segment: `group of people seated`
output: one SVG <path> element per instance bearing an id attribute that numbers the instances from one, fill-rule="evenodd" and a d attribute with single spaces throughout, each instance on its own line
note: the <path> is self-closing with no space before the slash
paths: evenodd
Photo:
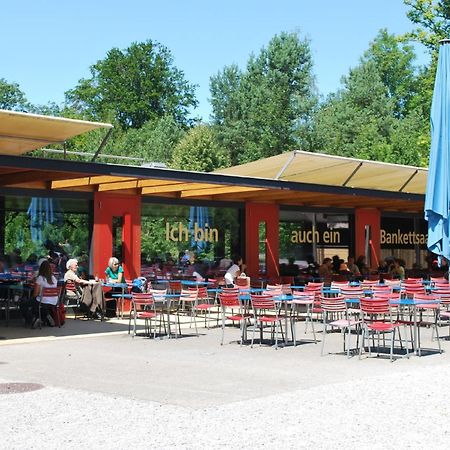
<path id="1" fill-rule="evenodd" d="M 112 293 L 118 292 L 114 285 L 109 292 L 103 293 L 103 283 L 96 279 L 86 279 L 83 269 L 79 270 L 78 259 L 72 258 L 66 262 L 66 271 L 64 275 L 65 295 L 70 299 L 80 298 L 80 305 L 89 318 L 103 320 L 105 316 L 115 316 L 116 302 L 112 297 Z M 43 288 L 54 288 L 58 287 L 58 281 L 54 274 L 49 260 L 45 259 L 40 263 L 37 275 L 34 281 L 34 286 L 31 301 L 23 306 L 22 310 L 27 323 L 31 323 L 32 327 L 36 328 L 42 325 L 55 326 L 55 321 L 53 311 L 58 302 L 58 296 L 47 297 L 41 295 Z M 124 282 L 124 271 L 117 258 L 111 256 L 105 271 L 106 281 L 110 284 L 118 284 Z M 39 307 L 41 310 L 39 315 Z"/>

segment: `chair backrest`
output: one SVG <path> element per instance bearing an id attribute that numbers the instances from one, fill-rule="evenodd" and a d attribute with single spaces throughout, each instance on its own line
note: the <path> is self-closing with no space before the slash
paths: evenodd
<path id="1" fill-rule="evenodd" d="M 207 299 L 208 297 L 207 287 L 205 286 L 198 286 L 197 288 L 197 292 L 198 298 L 203 299 Z"/>
<path id="2" fill-rule="evenodd" d="M 59 297 L 59 296 L 61 292 L 61 287 L 57 286 L 59 287 L 45 287 L 41 288 L 40 295 L 42 297 Z"/>
<path id="3" fill-rule="evenodd" d="M 241 306 L 238 294 L 232 294 L 220 293 L 219 296 L 219 301 L 222 308 L 231 307 L 238 307 L 240 308 Z"/>
<path id="4" fill-rule="evenodd" d="M 55 287 L 41 287 L 40 292 L 37 298 L 38 302 L 48 303 L 52 303 L 56 304 L 61 301 L 61 288 L 62 287 L 59 286 Z M 48 301 L 44 301 L 45 298 Z"/>
<path id="5" fill-rule="evenodd" d="M 232 293 L 239 294 L 239 288 L 235 287 L 223 287 L 222 290 L 223 293 Z"/>
<path id="6" fill-rule="evenodd" d="M 369 316 L 373 319 L 381 315 L 391 315 L 391 311 L 388 298 L 380 297 L 369 298 L 365 297 L 360 299 L 360 304 L 361 316 L 364 320 L 365 317 Z"/>
<path id="7" fill-rule="evenodd" d="M 334 289 L 339 289 L 348 287 L 349 285 L 348 281 L 332 281 L 331 284 L 331 288 Z"/>
<path id="8" fill-rule="evenodd" d="M 444 277 L 432 277 L 431 275 L 430 280 L 430 281 L 434 283 L 438 283 L 449 284 L 447 279 Z"/>
<path id="9" fill-rule="evenodd" d="M 450 288 L 445 288 L 447 289 L 441 288 L 439 288 L 435 290 L 434 293 L 439 299 L 441 303 L 447 306 L 450 305 Z"/>
<path id="10" fill-rule="evenodd" d="M 147 309 L 148 309 L 149 305 L 150 307 L 154 307 L 154 299 L 152 294 L 150 293 L 140 293 L 132 292 L 132 304 L 136 312 L 137 311 Z"/>
<path id="11" fill-rule="evenodd" d="M 407 296 L 413 296 L 416 294 L 426 294 L 426 290 L 424 286 L 422 284 L 412 285 L 411 285 L 407 284 L 409 285 L 404 285 L 402 289 Z"/>
<path id="12" fill-rule="evenodd" d="M 364 296 L 364 291 L 361 287 L 357 286 L 346 286 L 348 287 L 343 287 L 340 289 L 340 293 L 343 297 L 348 298 L 359 298 Z"/>
<path id="13" fill-rule="evenodd" d="M 435 294 L 431 294 L 419 292 L 415 292 L 417 293 L 414 293 L 413 298 L 415 301 L 420 301 L 425 303 L 430 301 L 434 302 L 438 300 L 439 300 L 439 296 Z"/>
<path id="14" fill-rule="evenodd" d="M 172 293 L 180 293 L 182 289 L 182 284 L 181 280 L 169 280 L 168 285 L 168 290 Z"/>
<path id="15" fill-rule="evenodd" d="M 180 294 L 180 300 L 183 301 L 197 301 L 198 297 L 198 293 L 197 289 L 182 289 L 182 290 Z"/>
<path id="16" fill-rule="evenodd" d="M 258 310 L 262 309 L 267 310 L 276 310 L 276 307 L 275 302 L 272 295 L 255 295 L 251 294 L 250 297 L 252 306 L 255 311 Z"/>
<path id="17" fill-rule="evenodd" d="M 306 293 L 303 291 L 296 290 L 292 290 L 293 300 L 292 302 L 295 304 L 297 302 L 310 303 L 311 305 L 314 304 L 315 299 L 315 295 L 314 294 Z"/>
<path id="18" fill-rule="evenodd" d="M 219 280 L 215 278 L 208 278 L 209 287 L 212 288 L 218 288 L 219 284 Z"/>
<path id="19" fill-rule="evenodd" d="M 244 277 L 237 277 L 234 282 L 235 285 L 238 286 L 245 287 L 249 287 L 250 285 L 250 278 Z"/>
<path id="20" fill-rule="evenodd" d="M 423 279 L 422 278 L 412 277 L 408 277 L 403 280 L 404 283 L 422 283 Z"/>
<path id="21" fill-rule="evenodd" d="M 145 294 L 150 294 L 153 298 L 154 301 L 165 301 L 167 293 L 167 289 L 151 289 Z"/>
<path id="22" fill-rule="evenodd" d="M 343 312 L 347 310 L 347 305 L 345 299 L 343 295 L 339 295 L 335 297 L 327 297 L 320 295 L 320 305 L 324 312 Z"/>

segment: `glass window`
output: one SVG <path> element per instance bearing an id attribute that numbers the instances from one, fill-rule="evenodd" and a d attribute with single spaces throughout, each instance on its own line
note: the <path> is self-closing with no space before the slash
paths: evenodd
<path id="1" fill-rule="evenodd" d="M 197 261 L 201 261 L 210 268 L 218 268 L 222 261 L 221 269 L 226 270 L 234 254 L 241 254 L 239 210 L 234 208 L 228 208 L 196 206 L 155 204 L 143 203 L 141 222 L 142 227 L 141 242 L 143 266 L 148 265 L 157 265 L 163 270 L 172 270 L 171 266 L 180 266 L 180 270 Z M 201 275 L 204 275 L 205 270 L 203 266 Z"/>
<path id="2" fill-rule="evenodd" d="M 87 258 L 91 233 L 91 224 L 89 220 L 89 200 L 81 199 L 5 196 L 0 204 L 0 223 L 4 231 L 3 241 L 4 248 L 2 257 L 10 269 L 29 263 L 37 263 L 40 257 L 50 256 L 61 272 L 65 270 L 65 262 L 69 257 L 85 258 L 87 264 Z"/>
<path id="3" fill-rule="evenodd" d="M 280 265 L 287 264 L 296 264 L 300 269 L 308 267 L 308 263 L 313 261 L 320 262 L 326 257 L 331 257 L 337 254 L 341 258 L 346 260 L 349 252 L 350 241 L 349 218 L 347 214 L 302 212 L 293 210 L 280 210 Z"/>

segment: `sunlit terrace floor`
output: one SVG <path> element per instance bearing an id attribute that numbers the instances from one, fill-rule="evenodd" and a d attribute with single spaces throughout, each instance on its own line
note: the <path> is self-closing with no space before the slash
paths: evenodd
<path id="1" fill-rule="evenodd" d="M 37 383 L 35 391 L 3 394 L 14 390 L 14 385 L 0 384 L 1 410 L 0 432 L 3 448 L 78 448 L 82 445 L 91 448 L 246 448 L 355 448 L 365 444 L 375 448 L 419 448 L 431 445 L 436 448 L 448 448 L 447 423 L 450 409 L 445 394 L 450 373 L 450 340 L 441 339 L 443 355 L 433 351 L 391 363 L 386 356 L 359 359 L 355 356 L 349 359 L 342 353 L 342 336 L 338 333 L 327 334 L 327 350 L 336 353 L 320 357 L 320 344 L 312 343 L 312 334 L 303 334 L 304 323 L 298 324 L 298 337 L 302 339 L 300 345 L 275 349 L 269 346 L 238 346 L 238 329 L 227 328 L 224 347 L 220 345 L 221 330 L 200 328 L 198 337 L 185 323 L 181 339 L 155 339 L 128 336 L 128 320 L 90 321 L 69 319 L 64 327 L 32 330 L 13 322 L 7 327 L 0 321 L 0 383 Z M 430 330 L 424 329 L 422 335 L 422 346 L 435 349 Z M 448 328 L 442 328 L 442 334 L 448 334 Z"/>

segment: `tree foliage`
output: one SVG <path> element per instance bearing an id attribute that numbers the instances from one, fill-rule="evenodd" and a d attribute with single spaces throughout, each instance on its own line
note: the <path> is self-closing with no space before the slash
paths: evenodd
<path id="1" fill-rule="evenodd" d="M 190 129 L 175 147 L 171 167 L 178 169 L 208 172 L 220 167 L 225 167 L 229 165 L 228 154 L 218 145 L 214 130 L 209 125 L 198 125 L 197 127 Z"/>
<path id="2" fill-rule="evenodd" d="M 316 150 L 337 155 L 405 164 L 420 165 L 424 162 L 424 154 L 426 150 L 423 137 L 425 120 L 421 110 L 413 103 L 418 89 L 417 69 L 413 64 L 415 54 L 409 45 L 399 44 L 394 36 L 388 34 L 386 30 L 381 30 L 361 59 L 358 66 L 350 70 L 349 74 L 343 78 L 343 87 L 335 94 L 330 96 L 320 107 L 314 118 L 314 129 L 313 138 Z"/>
<path id="3" fill-rule="evenodd" d="M 29 108 L 29 104 L 27 100 L 24 92 L 22 91 L 17 83 L 9 83 L 5 78 L 0 78 L 0 109 L 18 111 L 27 111 Z"/>
<path id="4" fill-rule="evenodd" d="M 194 93 L 194 87 L 185 80 L 183 72 L 174 66 L 171 52 L 164 46 L 152 40 L 139 43 L 134 43 L 124 50 L 114 48 L 109 51 L 104 59 L 91 66 L 91 79 L 81 79 L 76 87 L 65 94 L 68 104 L 76 110 L 96 120 L 114 120 L 124 129 L 139 128 L 149 121 L 155 120 L 166 115 L 171 115 L 175 121 L 181 125 L 186 126 L 190 124 L 189 113 L 190 108 L 197 105 Z"/>
<path id="5" fill-rule="evenodd" d="M 213 112 L 213 122 L 217 129 L 219 142 L 229 151 L 232 165 L 278 154 L 296 147 L 300 129 L 307 121 L 315 102 L 314 79 L 312 73 L 312 59 L 308 40 L 301 40 L 296 33 L 282 33 L 273 38 L 266 48 L 262 48 L 257 56 L 251 55 L 244 73 L 235 66 L 226 67 L 211 79 L 210 83 Z"/>
<path id="6" fill-rule="evenodd" d="M 450 37 L 450 0 L 404 0 L 405 4 L 410 7 L 407 16 L 413 23 L 417 25 L 415 29 L 403 35 L 403 39 L 409 39 L 419 42 L 425 46 L 431 53 L 435 53 L 438 46 L 438 41 L 442 39 L 446 39 Z"/>
<path id="7" fill-rule="evenodd" d="M 176 145 L 185 133 L 181 126 L 176 122 L 172 116 L 167 115 L 158 119 L 147 122 L 139 129 L 130 129 L 115 141 L 113 150 L 110 153 L 122 154 L 126 152 L 127 156 L 137 157 L 141 158 L 145 161 L 161 162 L 169 164 L 172 158 L 173 152 Z"/>

